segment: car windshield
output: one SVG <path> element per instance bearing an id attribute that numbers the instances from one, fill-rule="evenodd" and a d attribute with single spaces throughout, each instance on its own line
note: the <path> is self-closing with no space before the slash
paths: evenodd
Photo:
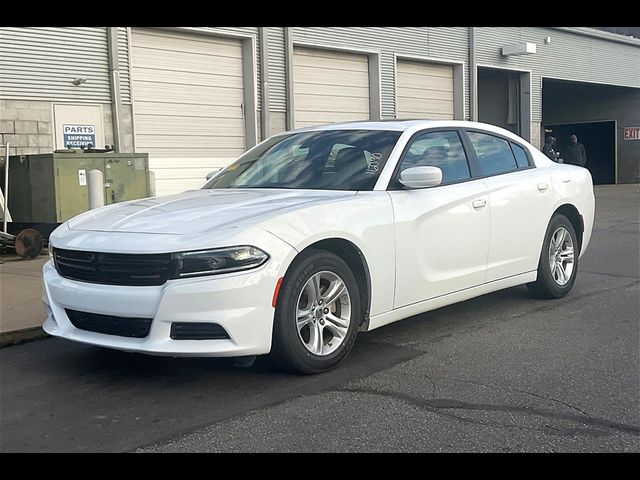
<path id="1" fill-rule="evenodd" d="M 400 136 L 401 131 L 361 130 L 326 130 L 295 133 L 274 137 L 253 148 L 210 180 L 203 188 L 213 189 L 226 188 L 276 188 L 299 189 L 348 190 L 372 190 L 379 175 L 388 157 Z"/>

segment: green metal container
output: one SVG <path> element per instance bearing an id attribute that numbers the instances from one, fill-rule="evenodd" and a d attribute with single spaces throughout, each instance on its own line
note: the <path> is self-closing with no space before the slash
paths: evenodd
<path id="1" fill-rule="evenodd" d="M 105 205 L 150 196 L 148 154 L 144 153 L 85 153 L 81 151 L 73 152 L 11 156 L 9 166 L 9 209 L 13 222 L 40 223 L 60 223 L 88 210 L 88 189 L 87 182 L 89 171 L 95 169 L 103 171 Z"/>

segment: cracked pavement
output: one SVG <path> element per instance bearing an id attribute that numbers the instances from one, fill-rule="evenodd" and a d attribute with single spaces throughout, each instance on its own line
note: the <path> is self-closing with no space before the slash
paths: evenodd
<path id="1" fill-rule="evenodd" d="M 0 450 L 7 451 L 270 452 L 640 452 L 640 240 L 639 221 L 640 191 L 637 185 L 597 187 L 596 223 L 592 243 L 580 263 L 578 279 L 570 296 L 554 301 L 531 299 L 525 287 L 516 287 L 421 315 L 360 335 L 350 358 L 341 368 L 320 376 L 306 377 L 277 373 L 261 360 L 251 369 L 233 369 L 227 360 L 156 358 L 109 351 L 52 339 L 3 349 L 0 353 Z"/>

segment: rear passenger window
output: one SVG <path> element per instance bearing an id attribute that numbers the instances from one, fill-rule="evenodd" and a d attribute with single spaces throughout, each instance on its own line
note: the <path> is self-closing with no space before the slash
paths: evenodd
<path id="1" fill-rule="evenodd" d="M 491 135 L 477 132 L 467 132 L 473 146 L 479 161 L 481 169 L 483 175 L 492 175 L 514 171 L 518 168 L 515 158 L 508 141 Z"/>
<path id="2" fill-rule="evenodd" d="M 416 137 L 410 144 L 401 164 L 400 171 L 413 167 L 422 166 L 434 166 L 440 168 L 443 174 L 442 184 L 455 182 L 471 178 L 466 156 L 458 133 L 454 131 L 440 131 L 438 132 L 425 133 Z"/>
<path id="3" fill-rule="evenodd" d="M 518 168 L 525 168 L 529 166 L 528 158 L 524 149 L 517 144 L 511 143 L 512 148 L 514 153 Z"/>

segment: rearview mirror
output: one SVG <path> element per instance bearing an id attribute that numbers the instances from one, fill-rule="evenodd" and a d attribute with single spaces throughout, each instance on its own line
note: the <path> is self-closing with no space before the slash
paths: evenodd
<path id="1" fill-rule="evenodd" d="M 219 173 L 222 169 L 223 168 L 218 168 L 214 170 L 213 170 L 206 175 L 206 179 L 207 181 L 209 180 Z"/>
<path id="2" fill-rule="evenodd" d="M 401 172 L 399 181 L 406 187 L 414 189 L 431 187 L 440 185 L 442 181 L 442 171 L 440 168 L 432 166 L 421 166 L 419 167 L 413 167 L 405 169 Z"/>

